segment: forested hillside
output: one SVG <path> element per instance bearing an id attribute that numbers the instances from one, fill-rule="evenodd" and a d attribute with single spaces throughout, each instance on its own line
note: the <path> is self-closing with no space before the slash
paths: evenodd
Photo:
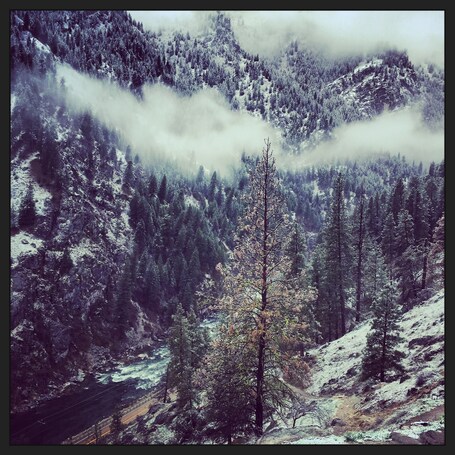
<path id="1" fill-rule="evenodd" d="M 445 213 L 445 166 L 440 157 L 414 160 L 405 146 L 401 155 L 382 148 L 375 153 L 357 154 L 305 162 L 306 153 L 337 139 L 339 129 L 392 112 L 417 112 L 427 134 L 442 134 L 444 111 L 444 70 L 434 65 L 415 65 L 403 50 L 390 49 L 371 54 L 332 57 L 293 41 L 272 59 L 250 54 L 241 47 L 226 13 L 212 13 L 202 34 L 153 32 L 124 11 L 11 11 L 10 46 L 11 94 L 10 153 L 11 214 L 11 287 L 10 318 L 11 411 L 20 412 L 67 392 L 83 380 L 135 359 L 166 341 L 171 353 L 165 381 L 175 400 L 174 417 L 168 421 L 172 439 L 148 438 L 148 443 L 232 442 L 237 436 L 262 435 L 279 414 L 295 406 L 295 390 L 309 387 L 323 346 L 369 327 L 357 372 L 359 381 L 393 382 L 415 372 L 406 365 L 399 325 L 403 317 L 444 288 Z M 58 75 L 64 66 L 133 95 L 137 103 L 146 103 L 147 86 L 165 86 L 188 104 L 200 91 L 217 90 L 230 112 L 253 116 L 280 132 L 281 143 L 259 142 L 255 151 L 232 150 L 231 167 L 209 167 L 189 145 L 182 160 L 155 149 L 154 155 L 132 143 L 126 131 L 82 104 L 74 104 L 74 83 Z M 217 335 L 210 337 L 198 324 L 206 317 L 217 318 Z M 175 125 L 175 136 L 184 134 L 186 125 Z M 145 442 L 138 426 L 136 439 Z M 215 154 L 220 145 L 211 142 Z"/>

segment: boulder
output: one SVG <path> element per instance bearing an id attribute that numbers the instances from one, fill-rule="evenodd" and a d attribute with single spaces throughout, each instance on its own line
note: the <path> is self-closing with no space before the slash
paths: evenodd
<path id="1" fill-rule="evenodd" d="M 352 367 L 348 369 L 346 373 L 346 376 L 350 377 L 354 376 L 357 372 L 357 369 L 359 368 L 353 367 Z"/>
<path id="2" fill-rule="evenodd" d="M 398 444 L 415 445 L 419 445 L 422 443 L 417 439 L 413 438 L 402 434 L 397 432 L 391 432 L 390 437 L 394 442 Z"/>
<path id="3" fill-rule="evenodd" d="M 445 443 L 445 435 L 444 431 L 441 431 L 429 430 L 420 434 L 419 438 L 421 442 L 422 443 L 428 445 L 444 445 Z"/>
<path id="4" fill-rule="evenodd" d="M 345 426 L 346 424 L 343 420 L 339 418 L 336 418 L 332 420 L 331 425 L 332 426 Z"/>
<path id="5" fill-rule="evenodd" d="M 444 335 L 440 335 L 438 336 L 425 336 L 413 339 L 414 340 L 409 341 L 408 345 L 409 349 L 415 346 L 429 346 L 441 341 L 444 341 Z"/>

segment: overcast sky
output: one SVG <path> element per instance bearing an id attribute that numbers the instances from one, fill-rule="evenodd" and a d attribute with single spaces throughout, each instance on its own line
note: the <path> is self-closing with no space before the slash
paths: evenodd
<path id="1" fill-rule="evenodd" d="M 400 50 L 405 49 L 413 62 L 418 64 L 428 62 L 435 63 L 440 66 L 444 67 L 444 11 L 228 11 L 234 31 L 240 43 L 247 51 L 265 56 L 271 56 L 279 52 L 286 44 L 295 39 L 300 42 L 309 45 L 321 47 L 327 52 L 337 55 L 347 55 L 373 51 L 380 47 L 395 47 Z M 195 34 L 202 32 L 207 25 L 207 17 L 212 12 L 202 11 L 130 11 L 131 15 L 142 22 L 147 29 L 168 31 L 178 29 Z"/>

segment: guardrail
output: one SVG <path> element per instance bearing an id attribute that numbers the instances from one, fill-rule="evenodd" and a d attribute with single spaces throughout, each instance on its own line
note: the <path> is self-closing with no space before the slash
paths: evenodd
<path id="1" fill-rule="evenodd" d="M 86 441 L 95 438 L 95 426 L 97 425 L 99 430 L 100 436 L 103 432 L 103 429 L 106 429 L 106 427 L 110 427 L 112 420 L 112 415 L 97 422 L 81 432 L 64 440 L 61 444 L 66 445 L 70 444 L 71 445 L 83 444 Z M 147 394 L 142 397 L 138 400 L 126 407 L 120 410 L 121 416 L 122 417 L 131 412 L 139 408 L 149 401 L 157 397 L 159 391 L 155 390 Z"/>

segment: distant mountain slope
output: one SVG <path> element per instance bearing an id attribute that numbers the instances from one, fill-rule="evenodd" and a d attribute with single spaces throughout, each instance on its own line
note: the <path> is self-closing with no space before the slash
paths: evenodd
<path id="1" fill-rule="evenodd" d="M 444 110 L 444 72 L 433 67 L 427 68 L 415 67 L 404 52 L 392 50 L 376 55 L 330 59 L 319 53 L 293 43 L 272 60 L 249 54 L 241 48 L 232 30 L 229 17 L 222 13 L 214 13 L 206 31 L 198 37 L 176 32 L 168 36 L 147 31 L 124 11 L 84 11 L 22 12 L 12 12 L 13 23 L 26 22 L 32 35 L 49 46 L 54 55 L 81 71 L 100 77 L 116 80 L 140 95 L 142 84 L 161 82 L 176 88 L 180 92 L 188 94 L 207 86 L 217 88 L 231 104 L 234 109 L 244 109 L 271 122 L 282 129 L 290 145 L 295 147 L 318 131 L 324 133 L 343 123 L 373 117 L 386 109 L 395 109 L 418 101 L 425 110 L 425 120 L 430 123 L 441 122 Z M 14 55 L 27 55 L 27 48 L 20 49 L 17 30 L 13 30 L 12 47 Z"/>

